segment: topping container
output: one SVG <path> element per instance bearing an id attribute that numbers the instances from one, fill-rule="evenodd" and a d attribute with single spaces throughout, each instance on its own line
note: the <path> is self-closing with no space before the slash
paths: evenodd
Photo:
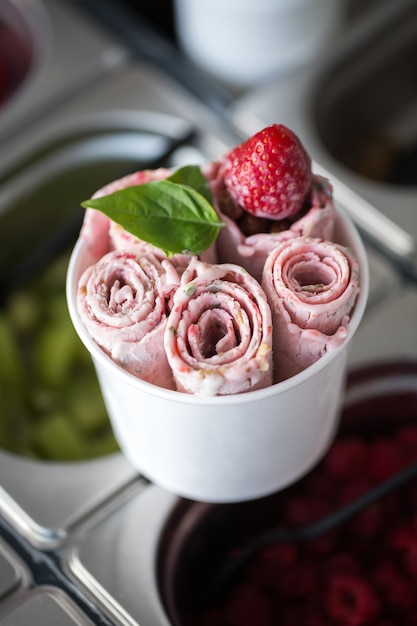
<path id="1" fill-rule="evenodd" d="M 417 455 L 411 432 L 416 436 L 417 370 L 415 362 L 391 361 L 351 371 L 349 378 L 339 433 L 327 456 L 310 474 L 288 489 L 271 497 L 248 503 L 213 505 L 182 500 L 173 508 L 161 535 L 158 554 L 158 570 L 161 593 L 168 614 L 175 626 L 202 623 L 222 623 L 239 624 L 239 605 L 245 605 L 244 595 L 248 594 L 246 610 L 253 616 L 263 615 L 263 624 L 276 624 L 292 615 L 295 623 L 311 624 L 320 615 L 323 623 L 340 623 L 331 611 L 349 610 L 349 601 L 344 608 L 342 597 L 336 609 L 328 591 L 336 577 L 349 576 L 350 589 L 361 589 L 361 597 L 353 595 L 351 609 L 357 616 L 369 610 L 367 624 L 379 623 L 377 617 L 391 617 L 396 624 L 406 623 L 415 598 L 415 586 L 410 561 L 394 546 L 416 515 L 415 479 L 362 511 L 343 524 L 310 540 L 294 543 L 289 541 L 260 548 L 239 572 L 212 596 L 204 597 L 204 582 L 218 559 L 231 559 L 243 541 L 262 529 L 280 526 L 291 529 L 323 518 L 362 493 L 416 461 Z M 398 592 L 399 580 L 408 580 L 410 584 L 402 586 L 402 601 L 396 600 L 384 586 L 387 559 L 396 572 L 389 579 Z M 378 608 L 363 604 L 365 594 L 377 603 Z M 355 454 L 346 452 L 352 441 L 358 450 Z M 364 575 L 372 591 L 363 590 Z M 362 452 L 364 467 L 359 470 Z M 395 451 L 399 456 L 396 463 L 393 457 Z"/>

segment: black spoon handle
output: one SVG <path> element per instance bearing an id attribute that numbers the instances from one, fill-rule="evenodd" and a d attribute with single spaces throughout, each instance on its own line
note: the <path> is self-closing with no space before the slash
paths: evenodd
<path id="1" fill-rule="evenodd" d="M 211 576 L 206 585 L 206 597 L 210 596 L 227 583 L 258 549 L 270 543 L 297 542 L 311 540 L 316 538 L 333 529 L 342 523 L 348 520 L 361 511 L 405 484 L 417 476 L 417 462 L 410 465 L 338 510 L 310 524 L 296 528 L 290 529 L 275 527 L 261 532 L 255 537 L 233 551 L 233 555 L 225 559 Z"/>

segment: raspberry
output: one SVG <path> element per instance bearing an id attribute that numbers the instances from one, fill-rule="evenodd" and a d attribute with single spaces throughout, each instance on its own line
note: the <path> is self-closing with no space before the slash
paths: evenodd
<path id="1" fill-rule="evenodd" d="M 396 444 L 386 439 L 379 439 L 369 445 L 368 452 L 368 468 L 369 476 L 372 482 L 377 483 L 387 479 L 395 474 L 403 467 L 404 463 L 400 452 Z"/>
<path id="2" fill-rule="evenodd" d="M 335 575 L 329 584 L 326 595 L 326 607 L 329 615 L 339 626 L 361 626 L 365 624 L 370 624 L 375 619 L 379 612 L 379 602 L 374 590 L 369 584 L 359 577 L 347 573 Z"/>
<path id="3" fill-rule="evenodd" d="M 277 583 L 276 588 L 285 598 L 303 598 L 308 595 L 315 593 L 318 587 L 317 565 L 316 560 L 312 561 L 305 560 L 296 567 L 277 572 Z"/>
<path id="4" fill-rule="evenodd" d="M 224 167 L 224 182 L 233 200 L 254 216 L 278 220 L 285 218 L 299 212 L 312 185 L 311 159 L 295 134 L 283 125 L 274 124 L 263 129 L 235 148 L 226 156 Z"/>
<path id="5" fill-rule="evenodd" d="M 333 551 L 336 539 L 339 533 L 339 529 L 338 528 L 321 535 L 316 538 L 309 541 L 309 550 L 313 553 L 317 555 L 324 555 L 329 554 Z"/>
<path id="6" fill-rule="evenodd" d="M 286 523 L 291 526 L 296 526 L 308 524 L 325 516 L 331 512 L 329 504 L 325 501 L 313 496 L 306 495 L 302 496 L 295 496 L 285 504 L 284 517 Z"/>
<path id="7" fill-rule="evenodd" d="M 331 481 L 329 481 L 323 467 L 321 465 L 304 478 L 306 491 L 313 496 L 330 502 L 334 501 L 335 497 L 338 493 L 338 486 L 336 489 Z"/>
<path id="8" fill-rule="evenodd" d="M 407 572 L 417 579 L 417 535 L 411 527 L 405 525 L 396 529 L 392 534 L 390 544 L 392 548 L 400 558 L 401 562 L 405 568 Z"/>
<path id="9" fill-rule="evenodd" d="M 297 626 L 324 626 L 326 623 L 326 617 L 323 611 L 322 611 L 311 602 L 300 607 L 300 618 Z M 280 621 L 279 624 L 283 624 L 285 623 Z"/>
<path id="10" fill-rule="evenodd" d="M 402 575 L 395 564 L 390 561 L 384 561 L 376 567 L 373 577 L 381 595 L 387 604 L 394 609 L 401 611 L 411 611 L 416 608 L 416 603 L 414 591 L 407 578 Z"/>
<path id="11" fill-rule="evenodd" d="M 273 624 L 279 624 L 283 626 L 300 626 L 300 618 L 298 614 L 297 608 L 294 604 L 284 605 L 280 602 L 277 618 Z M 307 624 L 304 625 L 307 626 Z"/>
<path id="12" fill-rule="evenodd" d="M 369 490 L 370 486 L 369 482 L 367 477 L 360 477 L 349 482 L 341 486 L 339 496 L 339 504 L 343 506 L 349 503 L 363 495 Z"/>
<path id="13" fill-rule="evenodd" d="M 254 586 L 247 583 L 242 583 L 234 589 L 226 605 L 226 613 L 228 619 L 218 622 L 218 624 L 226 624 L 229 626 L 252 626 L 255 624 L 260 624 L 268 626 L 273 624 L 273 617 L 271 604 L 267 596 Z"/>
<path id="14" fill-rule="evenodd" d="M 286 569 L 294 565 L 297 559 L 297 551 L 295 546 L 291 544 L 272 544 L 262 548 L 247 568 L 247 577 L 250 582 L 261 587 L 274 587 L 277 577 L 282 569 Z"/>
<path id="15" fill-rule="evenodd" d="M 404 486 L 402 490 L 403 502 L 403 506 L 407 506 L 412 512 L 417 512 L 417 490 L 414 481 L 412 482 Z M 415 528 L 417 532 L 417 516 L 415 519 Z"/>
<path id="16" fill-rule="evenodd" d="M 367 507 L 353 517 L 349 523 L 349 529 L 352 534 L 362 538 L 373 538 L 381 530 L 384 519 L 384 515 L 381 509 L 379 502 Z M 343 506 L 348 504 L 358 498 L 369 490 L 370 486 L 367 479 L 356 479 L 356 480 L 343 486 L 340 493 L 340 505 Z"/>
<path id="17" fill-rule="evenodd" d="M 324 459 L 324 465 L 331 478 L 338 480 L 349 480 L 355 477 L 363 475 L 366 471 L 368 459 L 368 454 L 366 446 L 360 439 L 351 437 L 335 442 Z"/>
<path id="18" fill-rule="evenodd" d="M 328 578 L 332 578 L 336 574 L 343 573 L 347 573 L 354 574 L 358 572 L 358 563 L 354 556 L 350 553 L 346 552 L 341 552 L 331 555 L 325 564 L 325 572 Z"/>
<path id="19" fill-rule="evenodd" d="M 411 425 L 402 427 L 398 432 L 396 436 L 396 440 L 398 443 L 400 450 L 400 452 L 403 456 L 405 464 L 408 464 L 417 461 L 417 426 Z"/>
<path id="20" fill-rule="evenodd" d="M 380 505 L 376 504 L 367 508 L 352 519 L 350 526 L 352 533 L 358 537 L 364 539 L 371 539 L 375 540 L 382 527 L 384 519 L 384 515 Z"/>

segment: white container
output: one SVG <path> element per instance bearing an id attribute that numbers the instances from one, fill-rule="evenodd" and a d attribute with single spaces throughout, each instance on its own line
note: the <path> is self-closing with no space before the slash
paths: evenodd
<path id="1" fill-rule="evenodd" d="M 347 338 L 341 347 L 327 354 L 309 368 L 288 380 L 265 389 L 234 396 L 205 398 L 163 389 L 140 380 L 116 365 L 89 337 L 77 312 L 76 297 L 78 280 L 85 268 L 96 261 L 81 239 L 77 242 L 70 260 L 67 277 L 67 300 L 72 321 L 80 337 L 92 356 L 115 435 L 124 454 L 137 470 L 156 484 L 178 495 L 198 500 L 217 502 L 241 501 L 264 496 L 283 488 L 308 471 L 325 453 L 335 434 L 343 399 L 348 347 L 364 313 L 368 292 L 368 268 L 365 250 L 357 232 L 350 220 L 338 215 L 336 240 L 351 247 L 359 260 L 361 271 L 360 279 L 361 291 L 349 327 Z"/>
<path id="2" fill-rule="evenodd" d="M 247 87 L 262 82 L 272 75 L 295 68 L 315 59 L 338 33 L 342 20 L 343 0 L 174 0 L 176 30 L 178 39 L 185 53 L 198 66 L 232 87 Z"/>

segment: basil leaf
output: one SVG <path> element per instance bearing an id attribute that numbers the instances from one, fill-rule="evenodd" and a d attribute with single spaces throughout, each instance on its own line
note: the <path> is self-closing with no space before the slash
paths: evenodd
<path id="1" fill-rule="evenodd" d="M 166 180 L 159 180 L 125 188 L 104 196 L 87 200 L 81 203 L 84 208 L 98 209 L 135 236 L 164 250 L 169 254 L 182 253 L 200 254 L 214 243 L 220 229 L 224 224 L 219 219 L 213 207 L 204 196 L 190 186 Z"/>
<path id="2" fill-rule="evenodd" d="M 190 166 L 185 166 L 177 170 L 170 176 L 166 179 L 172 182 L 179 184 L 187 185 L 199 193 L 211 203 L 212 199 L 211 189 L 207 180 L 203 175 L 199 166 L 189 165 Z"/>

